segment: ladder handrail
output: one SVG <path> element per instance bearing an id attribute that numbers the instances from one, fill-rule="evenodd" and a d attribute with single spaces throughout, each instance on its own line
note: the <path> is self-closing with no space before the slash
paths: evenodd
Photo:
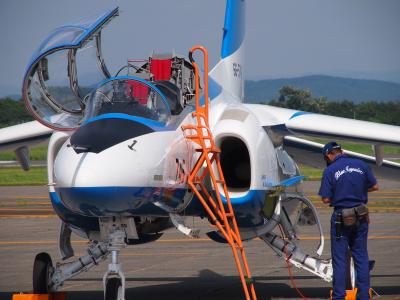
<path id="1" fill-rule="evenodd" d="M 205 124 L 208 128 L 209 124 L 208 121 L 208 108 L 209 104 L 208 93 L 208 53 L 204 46 L 196 45 L 190 49 L 189 54 L 189 58 L 195 70 L 195 96 L 196 112 L 203 112 L 205 116 Z M 196 51 L 201 51 L 203 54 L 203 63 L 204 71 L 203 75 L 204 87 L 204 109 L 200 105 L 200 97 L 198 92 L 200 88 L 199 79 L 199 68 L 197 64 L 193 58 L 193 53 Z M 199 119 L 196 120 L 199 121 Z"/>

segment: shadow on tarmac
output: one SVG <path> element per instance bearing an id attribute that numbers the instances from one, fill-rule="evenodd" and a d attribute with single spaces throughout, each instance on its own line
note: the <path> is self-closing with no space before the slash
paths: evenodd
<path id="1" fill-rule="evenodd" d="M 244 299 L 244 295 L 241 286 L 240 281 L 237 276 L 222 276 L 209 270 L 202 270 L 198 277 L 129 277 L 125 280 L 129 283 L 136 282 L 145 282 L 146 286 L 131 288 L 126 288 L 126 299 L 167 300 L 185 300 L 189 299 L 198 300 L 211 300 Z M 257 294 L 259 300 L 266 300 L 274 298 L 300 298 L 295 289 L 290 286 L 290 278 L 287 276 L 259 276 L 255 278 L 255 286 Z M 103 293 L 100 289 L 99 291 L 68 291 L 68 300 L 83 300 L 94 299 L 99 300 L 103 299 Z M 309 298 L 329 298 L 330 287 L 299 287 L 302 293 Z M 400 295 L 400 286 L 374 286 L 374 288 L 381 296 L 390 295 Z M 73 283 L 98 282 L 101 287 L 102 278 L 76 278 L 68 281 Z M 300 280 L 315 279 L 318 277 L 312 276 L 294 276 L 295 281 Z M 0 300 L 11 299 L 12 293 L 4 293 L 0 292 Z M 400 277 L 400 274 L 392 274 L 390 275 L 372 275 L 372 277 Z M 288 283 L 278 283 L 273 281 L 287 281 Z"/>

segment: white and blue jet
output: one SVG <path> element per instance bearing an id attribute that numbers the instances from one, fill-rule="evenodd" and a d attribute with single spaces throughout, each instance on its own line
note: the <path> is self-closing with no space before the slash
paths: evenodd
<path id="1" fill-rule="evenodd" d="M 0 151 L 14 150 L 24 169 L 29 169 L 29 147 L 49 140 L 47 164 L 50 197 L 54 210 L 62 221 L 59 246 L 62 260 L 69 260 L 53 266 L 50 256 L 45 253 L 38 254 L 35 258 L 33 284 L 35 294 L 57 290 L 65 281 L 111 257 L 109 266 L 104 278 L 105 299 L 124 299 L 125 278 L 118 257 L 119 251 L 128 245 L 151 242 L 161 237 L 163 231 L 174 226 L 188 236 L 195 237 L 199 233 L 185 224 L 184 216 L 207 217 L 206 212 L 188 186 L 187 179 L 198 156 L 192 143 L 186 139 L 181 126 L 195 123 L 192 114 L 194 110 L 195 77 L 192 63 L 183 56 L 155 54 L 139 63 L 130 61 L 113 77 L 108 70 L 101 53 L 101 32 L 118 13 L 118 7 L 99 15 L 57 28 L 39 46 L 27 68 L 23 84 L 23 97 L 27 107 L 37 121 L 0 129 Z M 289 243 L 286 247 L 291 263 L 328 281 L 332 280 L 331 260 L 324 260 L 305 253 L 296 244 L 296 225 L 316 225 L 320 231 L 320 242 L 315 251 L 320 256 L 325 243 L 315 206 L 301 193 L 301 176 L 297 163 L 318 167 L 324 166 L 321 154 L 322 145 L 301 138 L 307 136 L 354 140 L 375 145 L 375 158 L 345 150 L 346 154 L 366 161 L 378 176 L 394 179 L 400 178 L 400 164 L 383 160 L 383 145 L 400 145 L 400 127 L 316 114 L 270 106 L 243 103 L 243 89 L 245 0 L 227 0 L 221 55 L 221 59 L 209 73 L 210 129 L 220 151 L 221 165 L 242 238 L 247 240 L 259 237 L 279 253 L 283 253 L 286 242 L 272 231 L 277 225 L 282 226 Z M 76 259 L 70 241 L 71 233 L 89 239 L 88 255 Z M 225 242 L 218 230 L 206 234 L 217 242 Z"/>

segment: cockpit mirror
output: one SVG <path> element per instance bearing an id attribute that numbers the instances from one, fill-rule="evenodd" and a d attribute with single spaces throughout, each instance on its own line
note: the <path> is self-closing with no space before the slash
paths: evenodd
<path id="1" fill-rule="evenodd" d="M 54 30 L 42 43 L 32 57 L 25 74 L 23 86 L 23 97 L 26 105 L 36 119 L 43 124 L 53 129 L 60 130 L 72 130 L 79 126 L 82 122 L 87 99 L 90 93 L 98 83 L 110 77 L 110 74 L 103 59 L 101 49 L 101 32 L 105 25 L 118 14 L 118 7 L 88 19 L 84 19 L 77 23 L 65 25 Z"/>

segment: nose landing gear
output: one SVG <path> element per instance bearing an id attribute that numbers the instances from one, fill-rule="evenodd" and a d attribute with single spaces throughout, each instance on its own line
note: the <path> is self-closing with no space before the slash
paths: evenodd
<path id="1" fill-rule="evenodd" d="M 107 242 L 97 243 L 91 242 L 87 250 L 88 254 L 72 261 L 60 263 L 53 267 L 52 261 L 49 254 L 42 252 L 37 255 L 34 262 L 33 273 L 33 290 L 34 294 L 46 294 L 56 291 L 58 287 L 62 286 L 65 281 L 91 268 L 107 258 L 109 255 L 111 260 L 108 266 L 108 269 L 103 278 L 104 296 L 104 300 L 125 300 L 125 277 L 122 271 L 121 265 L 119 261 L 119 253 L 122 248 L 126 247 L 125 239 L 127 235 L 124 229 L 119 228 L 112 231 L 107 234 Z"/>

